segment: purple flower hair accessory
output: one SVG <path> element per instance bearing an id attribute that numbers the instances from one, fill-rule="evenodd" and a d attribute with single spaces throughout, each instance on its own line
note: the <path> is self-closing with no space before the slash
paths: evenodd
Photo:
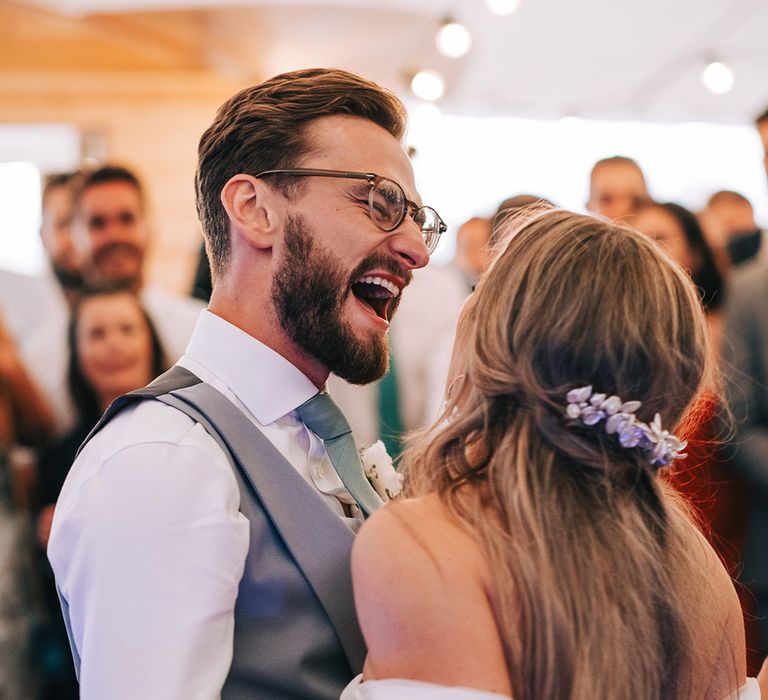
<path id="1" fill-rule="evenodd" d="M 638 447 L 643 450 L 652 466 L 659 467 L 666 466 L 676 459 L 682 459 L 687 456 L 683 451 L 688 444 L 662 428 L 660 415 L 657 413 L 650 425 L 639 421 L 634 414 L 641 405 L 639 401 L 623 402 L 621 398 L 600 393 L 593 393 L 592 385 L 570 390 L 566 397 L 568 402 L 566 413 L 567 417 L 586 426 L 592 427 L 604 420 L 604 431 L 610 435 L 616 435 L 622 447 L 627 449 Z"/>

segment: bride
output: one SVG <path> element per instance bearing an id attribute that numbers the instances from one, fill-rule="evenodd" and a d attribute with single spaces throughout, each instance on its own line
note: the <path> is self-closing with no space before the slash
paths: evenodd
<path id="1" fill-rule="evenodd" d="M 352 562 L 356 604 L 369 652 L 363 676 L 345 689 L 342 700 L 405 698 L 626 699 L 760 698 L 758 682 L 746 679 L 743 616 L 732 581 L 682 503 L 658 476 L 684 454 L 684 443 L 670 431 L 684 431 L 705 382 L 714 376 L 706 326 L 696 290 L 687 275 L 650 241 L 632 229 L 562 211 L 548 211 L 529 220 L 503 241 L 496 259 L 463 311 L 452 366 L 453 379 L 442 420 L 432 431 L 418 438 L 404 457 L 408 498 L 388 505 L 367 521 L 356 540 Z"/>

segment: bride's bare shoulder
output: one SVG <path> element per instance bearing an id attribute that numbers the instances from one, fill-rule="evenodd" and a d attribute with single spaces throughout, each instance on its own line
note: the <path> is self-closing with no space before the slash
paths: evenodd
<path id="1" fill-rule="evenodd" d="M 396 559 L 392 566 L 411 567 L 416 564 L 430 568 L 437 575 L 444 574 L 458 567 L 463 568 L 469 565 L 475 574 L 482 573 L 484 559 L 476 541 L 451 513 L 437 493 L 390 503 L 366 521 L 356 539 L 353 551 L 353 561 L 372 557 L 378 562 L 386 555 Z"/>
<path id="2" fill-rule="evenodd" d="M 431 495 L 387 505 L 368 520 L 359 533 L 353 548 L 352 565 L 355 601 L 360 623 L 368 645 L 369 656 L 365 672 L 367 678 L 403 677 L 448 685 L 461 685 L 499 692 L 509 692 L 508 677 L 498 632 L 488 600 L 486 564 L 479 548 L 465 529 L 453 519 L 438 497 Z M 466 654 L 467 647 L 473 649 L 473 654 Z"/>
<path id="3" fill-rule="evenodd" d="M 690 614 L 697 647 L 699 651 L 697 661 L 701 668 L 693 674 L 696 682 L 701 683 L 701 688 L 694 687 L 693 697 L 725 697 L 746 681 L 746 651 L 743 614 L 734 583 L 715 550 L 699 530 L 691 526 L 686 534 L 688 551 L 696 564 L 700 574 L 698 578 L 681 582 L 681 592 L 685 591 L 691 607 Z"/>

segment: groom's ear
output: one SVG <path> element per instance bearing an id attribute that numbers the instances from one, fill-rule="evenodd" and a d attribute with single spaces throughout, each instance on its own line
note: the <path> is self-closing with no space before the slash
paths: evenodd
<path id="1" fill-rule="evenodd" d="M 272 248 L 275 235 L 282 230 L 285 207 L 284 197 L 277 191 L 272 189 L 262 180 L 241 173 L 233 176 L 224 186 L 221 193 L 221 201 L 234 228 L 253 246 L 260 249 Z"/>

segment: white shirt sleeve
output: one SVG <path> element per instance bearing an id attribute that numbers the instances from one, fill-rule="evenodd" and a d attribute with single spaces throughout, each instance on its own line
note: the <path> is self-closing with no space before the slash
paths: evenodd
<path id="1" fill-rule="evenodd" d="M 101 449 L 91 442 L 74 466 L 56 509 L 49 554 L 60 589 L 68 603 L 73 635 L 81 660 L 80 680 L 82 699 L 205 700 L 218 697 L 231 665 L 233 649 L 234 608 L 249 542 L 249 523 L 238 511 L 240 493 L 226 457 L 200 426 L 191 423 L 182 440 L 167 442 L 159 440 L 127 444 L 101 461 Z"/>

